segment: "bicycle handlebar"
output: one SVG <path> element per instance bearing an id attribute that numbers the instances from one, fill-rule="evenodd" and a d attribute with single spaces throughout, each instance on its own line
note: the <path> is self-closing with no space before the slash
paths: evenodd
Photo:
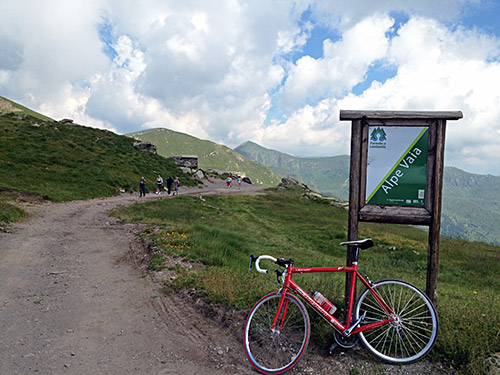
<path id="1" fill-rule="evenodd" d="M 256 259 L 255 264 L 256 270 L 260 273 L 267 274 L 269 270 L 260 268 L 260 260 L 270 260 L 276 263 L 277 259 L 269 255 L 261 255 Z"/>

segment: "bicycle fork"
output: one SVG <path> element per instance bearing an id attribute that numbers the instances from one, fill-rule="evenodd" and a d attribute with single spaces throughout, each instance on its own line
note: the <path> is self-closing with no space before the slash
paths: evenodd
<path id="1" fill-rule="evenodd" d="M 288 301 L 286 298 L 286 289 L 284 292 L 283 288 L 277 293 L 282 295 L 281 296 L 277 311 L 273 321 L 273 323 L 270 329 L 272 333 L 276 334 L 280 334 L 283 327 L 283 325 L 285 321 L 288 308 Z"/>

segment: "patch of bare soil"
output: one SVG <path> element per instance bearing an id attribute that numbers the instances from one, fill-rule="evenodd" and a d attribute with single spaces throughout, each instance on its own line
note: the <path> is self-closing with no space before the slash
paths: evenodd
<path id="1" fill-rule="evenodd" d="M 165 294 L 159 279 L 176 275 L 146 272 L 148 249 L 138 238 L 144 228 L 138 225 L 124 225 L 105 214 L 114 207 L 139 201 L 139 196 L 126 194 L 118 197 L 53 204 L 38 204 L 30 219 L 12 227 L 11 233 L 0 233 L 0 374 L 182 374 L 254 374 L 242 348 L 242 332 L 246 314 L 219 306 L 212 306 L 195 290 Z M 424 362 L 404 367 L 387 366 L 377 361 L 359 347 L 348 352 L 337 351 L 331 358 L 313 345 L 290 374 L 449 374 L 453 372 L 440 364 Z M 181 190 L 181 194 L 199 195 L 237 193 L 258 194 L 259 188 L 252 186 L 242 186 L 242 190 L 224 187 L 223 181 L 205 187 Z M 171 199 L 163 195 L 149 194 L 145 199 Z M 180 263 L 185 267 L 198 267 L 185 263 Z"/>

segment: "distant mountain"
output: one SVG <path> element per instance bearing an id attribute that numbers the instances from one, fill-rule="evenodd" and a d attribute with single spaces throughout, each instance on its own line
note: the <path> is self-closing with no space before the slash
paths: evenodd
<path id="1" fill-rule="evenodd" d="M 443 207 L 441 233 L 446 236 L 496 244 L 500 244 L 500 177 L 489 175 L 480 175 L 468 173 L 457 168 L 446 167 L 444 172 Z M 267 149 L 252 142 L 246 142 L 234 149 L 252 160 L 268 167 L 280 176 L 285 177 L 289 175 L 326 195 L 348 200 L 349 156 L 339 156 L 319 158 L 298 158 L 273 150 Z"/>
<path id="2" fill-rule="evenodd" d="M 480 175 L 469 173 L 453 167 L 446 167 L 444 177 L 443 200 L 442 233 L 450 237 L 465 238 L 470 240 L 500 244 L 500 177 L 489 175 Z"/>
<path id="3" fill-rule="evenodd" d="M 150 142 L 156 146 L 158 154 L 164 157 L 188 155 L 198 155 L 198 166 L 205 170 L 210 168 L 247 176 L 251 179 L 253 183 L 266 186 L 276 186 L 279 182 L 279 177 L 274 174 L 270 169 L 265 166 L 250 160 L 237 152 L 225 146 L 206 140 L 202 140 L 186 134 L 163 128 L 144 131 L 128 134 L 130 136 L 138 140 Z"/>
<path id="4" fill-rule="evenodd" d="M 248 141 L 234 149 L 239 153 L 245 156 L 251 160 L 268 167 L 276 174 L 281 177 L 293 177 L 304 183 L 310 188 L 326 195 L 332 196 L 347 200 L 348 196 L 349 160 L 349 156 L 344 155 L 338 156 L 314 158 L 306 158 L 294 157 L 287 154 L 265 148 L 251 141 Z"/>

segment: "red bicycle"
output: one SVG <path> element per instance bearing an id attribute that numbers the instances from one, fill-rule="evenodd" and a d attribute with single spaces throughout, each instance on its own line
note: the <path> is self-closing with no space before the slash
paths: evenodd
<path id="1" fill-rule="evenodd" d="M 344 242 L 340 245 L 349 245 L 355 247 L 355 256 L 351 266 L 331 267 L 297 268 L 293 267 L 293 259 L 277 259 L 269 255 L 251 256 L 250 270 L 254 262 L 258 272 L 267 274 L 269 271 L 260 267 L 260 260 L 270 260 L 279 267 L 274 271 L 282 285 L 278 292 L 268 294 L 259 300 L 251 310 L 246 321 L 244 332 L 244 347 L 248 359 L 255 369 L 264 374 L 277 374 L 285 372 L 297 364 L 307 347 L 310 335 L 310 319 L 306 308 L 303 303 L 296 295 L 300 296 L 307 304 L 333 326 L 336 345 L 346 348 L 353 348 L 360 339 L 366 349 L 379 359 L 392 364 L 408 364 L 419 360 L 429 353 L 436 341 L 438 333 L 438 320 L 436 311 L 431 301 L 422 291 L 408 282 L 392 279 L 373 282 L 358 272 L 358 255 L 360 249 L 368 249 L 374 245 L 371 239 Z M 351 279 L 349 301 L 354 301 L 357 278 L 367 287 L 359 296 L 355 304 L 350 303 L 347 311 L 345 323 L 341 323 L 328 311 L 332 304 L 322 296 L 314 298 L 307 293 L 292 280 L 293 274 L 313 273 L 351 272 Z"/>

